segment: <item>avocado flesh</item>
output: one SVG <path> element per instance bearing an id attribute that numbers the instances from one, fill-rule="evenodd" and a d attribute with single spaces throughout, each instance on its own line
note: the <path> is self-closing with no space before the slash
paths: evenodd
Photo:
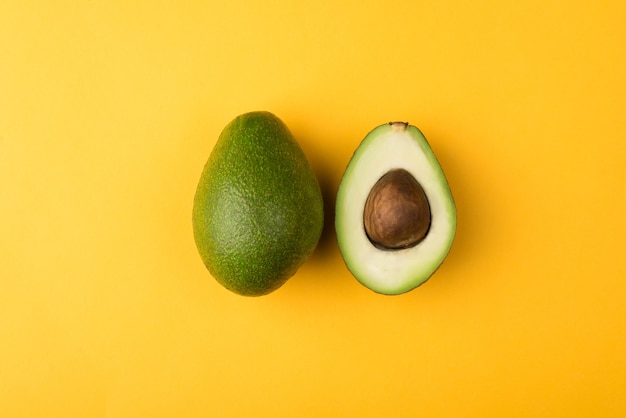
<path id="1" fill-rule="evenodd" d="M 268 112 L 250 112 L 237 117 L 224 128 L 202 172 L 195 195 L 192 215 L 194 238 L 202 260 L 213 277 L 226 288 L 238 294 L 248 296 L 261 296 L 272 292 L 280 287 L 291 277 L 314 250 L 320 237 L 323 223 L 323 205 L 321 192 L 316 178 L 302 150 L 288 129 L 278 117 Z"/>
<path id="2" fill-rule="evenodd" d="M 379 126 L 370 132 L 357 148 L 346 169 L 337 194 L 335 225 L 339 247 L 347 267 L 359 282 L 377 293 L 392 295 L 405 293 L 424 283 L 437 269 L 445 259 L 452 245 L 456 228 L 456 210 L 453 198 L 444 174 L 426 139 L 417 127 L 399 121 Z M 363 212 L 370 192 L 379 179 L 389 172 L 398 169 L 406 170 L 418 181 L 426 196 L 430 209 L 430 225 L 425 237 L 418 243 L 410 248 L 394 249 L 379 248 L 369 240 L 363 224 Z"/>

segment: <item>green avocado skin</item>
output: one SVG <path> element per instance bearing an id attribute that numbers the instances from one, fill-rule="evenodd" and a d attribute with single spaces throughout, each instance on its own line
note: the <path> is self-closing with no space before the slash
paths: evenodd
<path id="1" fill-rule="evenodd" d="M 323 203 L 319 184 L 302 150 L 285 124 L 271 112 L 255 111 L 238 116 L 224 128 L 202 172 L 195 195 L 192 218 L 195 241 L 202 260 L 213 277 L 226 288 L 238 294 L 248 296 L 261 296 L 272 292 L 284 284 L 310 255 L 317 245 L 323 226 Z"/>

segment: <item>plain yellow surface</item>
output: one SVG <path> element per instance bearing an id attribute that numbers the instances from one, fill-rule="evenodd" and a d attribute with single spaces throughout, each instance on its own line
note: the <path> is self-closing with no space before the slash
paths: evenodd
<path id="1" fill-rule="evenodd" d="M 622 417 L 626 415 L 626 221 L 626 4 L 616 1 L 318 1 L 7 1 L 0 4 L 0 417 Z M 250 299 L 231 294 L 213 280 L 200 261 L 192 239 L 191 206 L 199 174 L 222 128 L 236 115 L 251 110 L 272 110 L 292 129 L 315 169 L 326 196 L 327 224 L 317 252 L 285 286 L 269 296 Z M 458 231 L 451 253 L 436 275 L 416 291 L 397 297 L 379 296 L 360 285 L 343 266 L 332 226 L 334 195 L 351 154 L 370 129 L 389 120 L 406 120 L 422 129 L 445 170 L 458 207 Z"/>

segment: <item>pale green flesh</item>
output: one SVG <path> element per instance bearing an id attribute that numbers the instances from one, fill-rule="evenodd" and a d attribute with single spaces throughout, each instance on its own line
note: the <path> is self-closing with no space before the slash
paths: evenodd
<path id="1" fill-rule="evenodd" d="M 339 246 L 347 267 L 362 284 L 376 292 L 386 294 L 400 294 L 411 290 L 426 281 L 440 265 L 448 254 L 455 234 L 456 224 L 456 208 L 448 184 L 437 160 L 425 138 L 415 126 L 385 124 L 376 128 L 367 135 L 354 154 L 346 170 L 338 191 L 335 223 Z M 431 211 L 431 224 L 427 236 L 414 247 L 400 250 L 382 250 L 375 247 L 366 236 L 363 224 L 363 209 L 370 190 L 382 175 L 395 168 L 405 169 L 420 183 L 428 199 Z"/>

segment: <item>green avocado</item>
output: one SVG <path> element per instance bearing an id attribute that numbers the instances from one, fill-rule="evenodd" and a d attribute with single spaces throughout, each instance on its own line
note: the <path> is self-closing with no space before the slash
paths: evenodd
<path id="1" fill-rule="evenodd" d="M 271 112 L 255 111 L 238 116 L 224 128 L 202 172 L 195 195 L 192 218 L 195 242 L 203 262 L 211 274 L 221 285 L 235 293 L 247 296 L 261 296 L 272 292 L 280 287 L 291 277 L 314 250 L 320 237 L 323 224 L 323 203 L 319 184 L 301 148 L 285 124 Z"/>
<path id="2" fill-rule="evenodd" d="M 447 180 L 429 144 L 418 128 L 403 122 L 391 122 L 374 128 L 364 139 L 356 150 L 347 167 L 337 193 L 335 225 L 339 247 L 346 265 L 353 275 L 364 285 L 377 293 L 395 295 L 410 291 L 425 282 L 437 269 L 445 259 L 452 245 L 456 228 L 456 208 Z"/>

